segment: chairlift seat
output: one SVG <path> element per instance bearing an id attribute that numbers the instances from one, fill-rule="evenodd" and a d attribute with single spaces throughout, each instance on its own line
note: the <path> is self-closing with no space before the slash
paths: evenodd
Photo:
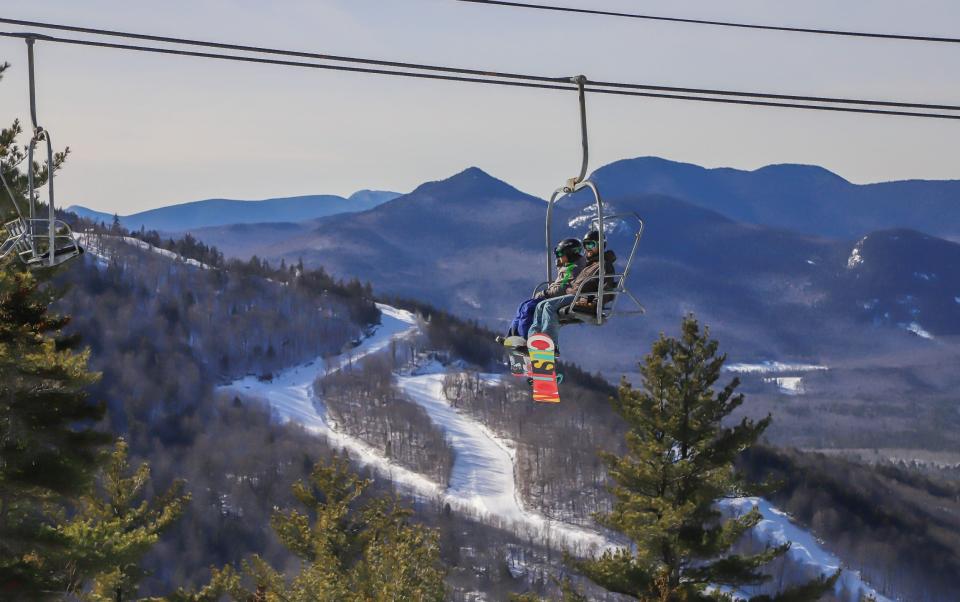
<path id="1" fill-rule="evenodd" d="M 23 262 L 30 268 L 56 267 L 84 253 L 84 250 L 75 239 L 70 228 L 66 223 L 55 219 L 52 224 L 46 219 L 31 219 L 33 234 L 27 231 L 23 232 L 17 245 L 18 255 Z M 51 227 L 54 231 L 52 259 L 49 249 Z"/>

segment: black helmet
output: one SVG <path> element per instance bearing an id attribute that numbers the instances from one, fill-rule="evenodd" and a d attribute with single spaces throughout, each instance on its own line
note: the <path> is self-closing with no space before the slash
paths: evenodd
<path id="1" fill-rule="evenodd" d="M 592 241 L 599 242 L 599 230 L 592 229 L 582 238 L 583 242 Z"/>
<path id="2" fill-rule="evenodd" d="M 566 256 L 570 259 L 574 259 L 583 255 L 583 247 L 579 239 L 573 238 L 569 238 L 561 241 L 555 248 L 554 253 L 556 257 Z"/>

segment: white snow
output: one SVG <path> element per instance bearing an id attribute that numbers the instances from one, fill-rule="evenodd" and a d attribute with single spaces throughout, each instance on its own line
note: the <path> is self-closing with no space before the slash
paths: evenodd
<path id="1" fill-rule="evenodd" d="M 854 247 L 848 259 L 847 266 L 848 269 L 852 269 L 862 264 L 864 260 L 863 259 L 860 252 L 860 242 L 858 245 Z"/>
<path id="2" fill-rule="evenodd" d="M 789 395 L 800 395 L 805 392 L 801 377 L 772 377 L 762 379 L 766 383 L 774 383 L 782 393 Z"/>
<path id="3" fill-rule="evenodd" d="M 399 486 L 426 496 L 437 496 L 440 492 L 438 485 L 420 474 L 393 463 L 381 455 L 379 451 L 359 440 L 336 431 L 327 419 L 325 406 L 313 395 L 313 382 L 320 374 L 339 370 L 365 356 L 383 349 L 395 338 L 404 336 L 416 330 L 416 318 L 409 312 L 378 304 L 383 316 L 381 326 L 358 346 L 330 361 L 328 367 L 321 358 L 283 372 L 268 382 L 263 382 L 254 376 L 249 376 L 219 388 L 225 391 L 231 391 L 265 400 L 269 405 L 274 416 L 281 422 L 293 421 L 312 433 L 326 437 L 332 445 L 348 451 L 355 460 L 385 475 Z"/>
<path id="4" fill-rule="evenodd" d="M 598 533 L 549 519 L 540 514 L 524 509 L 517 491 L 514 474 L 514 450 L 482 424 L 460 413 L 449 404 L 442 392 L 444 373 L 398 377 L 398 384 L 408 397 L 422 407 L 442 430 L 456 453 L 446 499 L 454 507 L 467 508 L 483 517 L 494 518 L 520 528 L 521 532 L 534 533 L 541 539 L 551 538 L 568 546 L 593 548 L 616 547 Z M 497 379 L 499 375 L 485 375 L 486 380 Z"/>
<path id="5" fill-rule="evenodd" d="M 101 234 L 94 235 L 84 232 L 79 232 L 74 234 L 75 237 L 85 249 L 93 252 L 97 256 L 107 260 L 105 256 L 91 249 L 97 245 L 90 243 L 97 238 L 100 238 L 119 241 L 182 263 L 205 270 L 214 269 L 213 267 L 196 260 L 184 257 L 171 251 L 157 247 L 136 238 L 127 236 L 120 237 L 120 236 Z"/>
<path id="6" fill-rule="evenodd" d="M 540 539 L 549 539 L 575 552 L 584 553 L 615 546 L 599 533 L 548 519 L 539 514 L 524 510 L 518 498 L 513 471 L 513 452 L 507 444 L 493 435 L 485 426 L 455 411 L 442 394 L 443 374 L 437 372 L 398 378 L 400 387 L 417 403 L 423 407 L 444 432 L 456 452 L 449 488 L 445 490 L 424 476 L 391 462 L 378 451 L 358 439 L 339 432 L 327 417 L 325 406 L 313 395 L 313 382 L 320 374 L 338 370 L 386 347 L 391 340 L 413 334 L 417 329 L 417 318 L 409 312 L 378 304 L 382 314 L 382 324 L 374 334 L 348 353 L 330 360 L 326 366 L 320 359 L 283 372 L 270 382 L 262 382 L 252 375 L 220 388 L 266 400 L 276 418 L 283 422 L 294 421 L 313 433 L 326 437 L 333 445 L 346 450 L 361 463 L 385 475 L 399 486 L 421 495 L 440 498 L 456 510 L 468 512 L 489 523 Z M 488 382 L 500 376 L 489 375 L 485 377 Z"/>
<path id="7" fill-rule="evenodd" d="M 733 373 L 754 374 L 773 374 L 791 372 L 801 372 L 822 371 L 829 370 L 828 366 L 813 364 L 787 363 L 769 360 L 766 360 L 759 363 L 735 363 L 724 367 L 725 370 Z"/>
<path id="8" fill-rule="evenodd" d="M 922 338 L 931 340 L 935 338 L 931 333 L 927 331 L 917 322 L 911 322 L 906 324 L 900 324 L 901 327 L 908 331 L 913 333 Z"/>
<path id="9" fill-rule="evenodd" d="M 349 451 L 353 458 L 386 476 L 401 488 L 448 503 L 455 509 L 477 515 L 482 520 L 541 541 L 547 540 L 580 554 L 614 548 L 624 543 L 612 541 L 599 532 L 552 520 L 523 507 L 515 482 L 515 452 L 509 442 L 498 437 L 484 425 L 454 409 L 442 394 L 443 366 L 435 362 L 422 366 L 409 375 L 397 375 L 399 387 L 439 425 L 456 453 L 449 485 L 445 490 L 424 476 L 393 463 L 378 451 L 359 440 L 339 432 L 327 419 L 325 406 L 314 395 L 311 384 L 321 373 L 336 370 L 384 348 L 393 340 L 414 334 L 418 328 L 416 317 L 409 312 L 378 304 L 382 314 L 382 325 L 356 348 L 325 363 L 319 359 L 283 372 L 269 382 L 261 382 L 255 377 L 243 378 L 220 389 L 265 399 L 279 420 L 296 422 L 312 432 L 325 437 L 334 445 Z M 739 515 L 758 505 L 765 519 L 753 530 L 756 536 L 775 545 L 788 541 L 794 542 L 789 554 L 791 561 L 814 568 L 822 574 L 832 574 L 841 563 L 836 557 L 823 549 L 812 535 L 791 523 L 788 517 L 761 498 L 740 498 L 717 503 L 731 514 Z M 825 366 L 765 362 L 761 364 L 742 364 L 736 369 L 752 372 L 827 370 Z M 876 594 L 878 602 L 892 602 L 864 584 L 858 572 L 845 570 L 840 583 L 851 590 Z M 501 375 L 482 375 L 484 382 L 495 383 Z"/>
<path id="10" fill-rule="evenodd" d="M 133 237 L 124 236 L 126 237 L 116 237 L 128 244 L 153 253 L 166 257 L 175 261 L 179 261 L 198 268 L 207 270 L 214 269 L 210 266 L 194 259 L 186 258 L 174 252 L 154 246 L 146 242 Z"/>
<path id="11" fill-rule="evenodd" d="M 724 500 L 718 503 L 721 510 L 736 516 L 744 515 L 756 506 L 764 517 L 753 530 L 754 536 L 772 546 L 780 545 L 791 541 L 791 546 L 787 554 L 790 560 L 795 564 L 812 568 L 822 575 L 832 575 L 842 564 L 836 556 L 824 549 L 812 534 L 794 524 L 788 515 L 772 506 L 769 501 L 762 498 L 749 497 Z M 850 591 L 866 595 L 873 595 L 878 602 L 893 602 L 888 598 L 881 595 L 863 581 L 859 572 L 845 568 L 835 587 L 835 592 L 839 593 L 845 587 Z"/>

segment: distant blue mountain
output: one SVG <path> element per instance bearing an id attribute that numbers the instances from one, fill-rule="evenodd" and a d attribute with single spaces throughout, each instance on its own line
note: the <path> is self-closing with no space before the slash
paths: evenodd
<path id="1" fill-rule="evenodd" d="M 234 224 L 297 222 L 343 213 L 353 213 L 370 209 L 401 195 L 395 192 L 363 190 L 355 193 L 348 198 L 331 195 L 315 195 L 248 201 L 221 199 L 210 199 L 169 206 L 120 217 L 120 224 L 131 230 L 145 229 L 172 232 Z M 71 206 L 66 209 L 88 219 L 112 223 L 113 215 L 79 206 Z"/>
<path id="2" fill-rule="evenodd" d="M 676 162 L 654 157 L 643 157 L 619 161 L 598 169 L 592 176 L 602 193 L 611 200 L 639 195 L 660 194 L 683 200 L 720 213 L 737 221 L 784 228 L 803 233 L 846 239 L 858 238 L 874 230 L 908 228 L 951 239 L 960 239 L 960 180 L 935 181 L 913 180 L 861 185 L 854 184 L 821 167 L 804 165 L 773 165 L 750 171 L 727 168 L 708 169 L 696 165 Z"/>
<path id="3" fill-rule="evenodd" d="M 576 357 L 603 357 L 602 364 L 584 361 L 591 368 L 628 372 L 635 364 L 638 341 L 648 341 L 674 326 L 683 314 L 691 311 L 702 317 L 736 353 L 755 357 L 861 354 L 868 350 L 925 343 L 907 329 L 922 330 L 936 337 L 960 334 L 960 288 L 955 290 L 960 245 L 904 230 L 838 240 L 760 224 L 748 224 L 728 217 L 744 205 L 730 192 L 727 203 L 694 203 L 662 194 L 618 193 L 609 173 L 597 176 L 615 212 L 635 212 L 646 220 L 647 226 L 629 284 L 649 310 L 645 319 L 626 319 L 610 330 L 570 329 L 564 332 L 565 345 L 595 347 L 596 356 L 584 352 Z M 338 277 L 370 280 L 379 292 L 423 300 L 501 328 L 515 308 L 546 275 L 544 232 L 545 203 L 473 167 L 445 180 L 423 184 L 409 194 L 359 214 L 342 214 L 282 227 L 278 224 L 212 228 L 193 232 L 204 241 L 216 244 L 227 256 L 251 257 L 321 266 Z M 824 170 L 780 165 L 741 176 L 750 184 L 754 178 L 790 181 L 807 190 L 843 186 L 843 181 Z M 584 226 L 578 220 L 590 196 L 582 193 L 559 204 L 555 213 L 553 240 L 583 234 Z M 629 231 L 614 228 L 609 235 L 609 246 L 621 254 L 620 267 L 630 247 Z M 622 191 L 637 185 L 625 169 Z M 856 247 L 863 262 L 847 267 Z M 696 173 L 700 168 L 677 166 Z"/>

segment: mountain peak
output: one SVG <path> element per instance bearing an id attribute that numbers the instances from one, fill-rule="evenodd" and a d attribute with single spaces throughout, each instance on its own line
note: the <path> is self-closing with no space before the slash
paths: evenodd
<path id="1" fill-rule="evenodd" d="M 777 176 L 775 177 L 794 179 L 802 179 L 806 181 L 819 181 L 824 183 L 841 184 L 850 184 L 850 182 L 841 176 L 821 166 L 805 164 L 801 164 L 783 163 L 784 164 L 772 164 L 756 169 L 753 173 L 760 175 Z"/>
<path id="2" fill-rule="evenodd" d="M 355 192 L 348 197 L 348 201 L 356 205 L 361 205 L 365 208 L 371 208 L 399 197 L 401 193 L 390 191 L 383 191 L 377 190 L 363 189 Z"/>
<path id="3" fill-rule="evenodd" d="M 501 180 L 492 176 L 483 170 L 474 166 L 466 169 L 454 175 L 442 180 L 425 183 L 418 187 L 412 194 L 435 196 L 467 198 L 507 198 L 526 197 L 533 198 Z"/>

